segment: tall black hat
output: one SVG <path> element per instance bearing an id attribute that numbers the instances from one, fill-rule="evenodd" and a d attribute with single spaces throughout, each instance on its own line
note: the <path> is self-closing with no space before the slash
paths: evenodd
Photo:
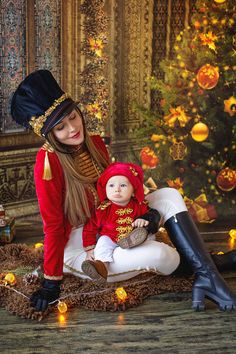
<path id="1" fill-rule="evenodd" d="M 37 70 L 26 77 L 17 88 L 13 96 L 11 103 L 11 114 L 14 120 L 19 124 L 27 128 L 33 128 L 35 133 L 46 138 L 47 133 L 69 113 L 76 106 L 76 102 L 66 93 L 62 90 L 49 70 Z"/>

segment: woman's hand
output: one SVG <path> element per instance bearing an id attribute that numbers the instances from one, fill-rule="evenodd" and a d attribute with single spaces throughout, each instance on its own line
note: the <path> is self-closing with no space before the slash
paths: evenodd
<path id="1" fill-rule="evenodd" d="M 148 225 L 149 223 L 149 221 L 139 218 L 135 220 L 132 224 L 132 226 L 136 228 L 137 227 L 144 227 Z"/>
<path id="2" fill-rule="evenodd" d="M 94 249 L 87 251 L 86 254 L 87 252 L 86 256 L 86 260 L 94 260 Z"/>

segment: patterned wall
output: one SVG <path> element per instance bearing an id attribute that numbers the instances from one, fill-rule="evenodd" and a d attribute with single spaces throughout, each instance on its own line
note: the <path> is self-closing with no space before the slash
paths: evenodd
<path id="1" fill-rule="evenodd" d="M 0 78 L 1 82 L 0 101 L 0 132 L 22 131 L 22 129 L 14 123 L 12 121 L 9 110 L 9 103 L 12 93 L 17 85 L 19 84 L 26 73 L 26 44 L 25 39 L 26 25 L 25 21 L 26 15 L 26 1 L 22 0 L 13 1 L 9 0 L 1 0 L 1 6 L 0 29 L 1 36 L 0 51 L 0 69 L 1 73 Z"/>
<path id="2" fill-rule="evenodd" d="M 54 1 L 44 0 L 27 1 L 19 0 L 12 1 L 8 0 L 1 0 L 1 17 L 0 21 L 1 39 L 0 64 L 1 75 L 0 120 L 0 137 L 1 141 L 0 146 L 0 204 L 4 204 L 10 215 L 22 215 L 38 214 L 38 209 L 34 185 L 33 170 L 37 150 L 42 141 L 33 134 L 16 125 L 11 118 L 9 110 L 9 104 L 11 96 L 15 89 L 25 76 L 34 70 L 40 68 L 50 69 L 60 83 L 61 77 L 61 38 L 60 34 L 61 8 L 61 0 Z"/>

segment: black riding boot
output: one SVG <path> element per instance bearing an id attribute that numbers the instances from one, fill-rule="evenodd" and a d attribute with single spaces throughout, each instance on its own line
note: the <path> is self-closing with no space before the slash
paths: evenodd
<path id="1" fill-rule="evenodd" d="M 205 247 L 204 243 L 198 230 L 188 212 L 181 212 L 168 219 L 164 225 L 172 242 L 175 246 L 180 254 L 186 259 L 191 266 L 195 275 L 195 279 L 192 291 L 192 308 L 196 310 L 203 310 L 205 307 L 204 301 L 206 297 L 218 304 L 219 308 L 222 310 L 227 310 L 236 309 L 236 296 L 231 292 L 226 283 L 220 274 Z"/>

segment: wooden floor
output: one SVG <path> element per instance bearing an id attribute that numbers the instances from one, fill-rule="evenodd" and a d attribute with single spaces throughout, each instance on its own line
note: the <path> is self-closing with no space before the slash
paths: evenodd
<path id="1" fill-rule="evenodd" d="M 231 354 L 236 353 L 236 312 L 220 312 L 213 303 L 208 302 L 206 312 L 197 312 L 191 311 L 191 293 L 163 294 L 146 299 L 142 305 L 124 312 L 96 312 L 80 309 L 75 309 L 67 314 L 64 322 L 60 321 L 56 314 L 52 314 L 40 323 L 30 320 L 23 320 L 8 313 L 5 309 L 0 309 L 0 353 L 82 353 L 106 354 L 139 353 L 146 354 L 173 353 L 186 354 L 197 353 L 206 354 L 210 353 Z M 201 231 L 209 250 L 225 251 L 235 246 L 229 242 L 228 230 L 236 227 L 233 223 L 226 222 L 213 225 L 201 225 Z M 34 243 L 42 239 L 41 223 L 29 222 L 18 226 L 15 242 L 24 243 Z M 236 293 L 236 273 L 223 274 Z"/>

